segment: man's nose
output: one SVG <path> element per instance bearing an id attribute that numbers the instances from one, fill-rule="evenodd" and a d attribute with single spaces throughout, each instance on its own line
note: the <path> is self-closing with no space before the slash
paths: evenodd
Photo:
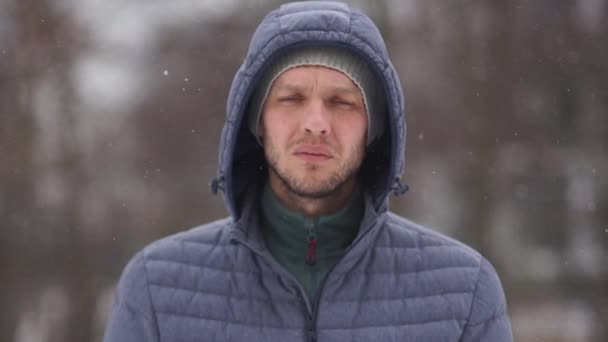
<path id="1" fill-rule="evenodd" d="M 304 122 L 303 126 L 307 134 L 323 136 L 329 135 L 330 131 L 330 114 L 324 104 L 322 100 L 315 100 L 309 102 L 309 108 L 307 112 L 304 116 Z"/>

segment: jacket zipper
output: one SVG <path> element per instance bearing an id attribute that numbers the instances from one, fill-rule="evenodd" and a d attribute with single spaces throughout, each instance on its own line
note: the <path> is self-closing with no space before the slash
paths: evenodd
<path id="1" fill-rule="evenodd" d="M 371 231 L 373 226 L 362 235 L 357 238 L 353 242 L 345 251 L 338 261 L 337 261 L 331 266 L 323 279 L 320 284 L 318 292 L 312 307 L 312 313 L 308 311 L 308 340 L 312 342 L 316 341 L 316 323 L 320 301 L 325 283 L 334 269 L 345 257 L 348 252 Z M 384 224 L 386 220 L 377 219 L 374 225 L 378 225 L 380 226 Z"/>
<path id="2" fill-rule="evenodd" d="M 324 286 L 331 273 L 336 266 L 338 264 L 343 260 L 347 253 L 367 235 L 372 229 L 370 228 L 362 235 L 355 239 L 351 245 L 346 250 L 340 259 L 331 266 L 321 283 L 314 303 L 311 303 L 306 297 L 306 293 L 302 287 L 298 283 L 296 279 L 289 272 L 285 272 L 284 276 L 285 276 L 289 279 L 298 287 L 304 303 L 306 314 L 308 318 L 307 323 L 307 340 L 313 342 L 317 340 L 316 331 L 316 321 L 318 314 L 318 309 Z M 269 259 L 267 257 L 248 244 L 243 239 L 239 239 L 241 243 L 247 247 L 256 254 L 265 259 Z M 314 238 L 316 242 L 316 232 L 313 225 L 308 226 L 309 228 L 309 232 L 315 232 Z M 383 225 L 385 220 L 376 220 L 375 225 Z M 270 257 L 270 262 L 280 266 L 275 260 Z"/>
<path id="3" fill-rule="evenodd" d="M 312 272 L 310 276 L 314 278 L 314 273 L 316 273 L 316 269 L 312 268 L 316 263 L 316 250 L 318 241 L 316 227 L 316 219 L 307 220 L 306 225 L 308 230 L 307 243 L 307 250 L 305 258 L 305 261 L 307 265 L 311 266 L 310 272 Z M 307 318 L 307 341 L 312 342 L 316 341 L 316 330 L 314 316 L 314 307 L 311 307 L 312 310 L 306 310 Z M 314 305 L 314 298 L 309 298 L 310 305 Z"/>
<path id="4" fill-rule="evenodd" d="M 306 263 L 310 266 L 314 266 L 316 262 L 316 250 L 318 239 L 317 241 L 316 223 L 313 221 L 307 223 L 308 229 L 308 233 L 307 242 L 308 244 L 307 249 L 307 253 L 305 259 Z"/>

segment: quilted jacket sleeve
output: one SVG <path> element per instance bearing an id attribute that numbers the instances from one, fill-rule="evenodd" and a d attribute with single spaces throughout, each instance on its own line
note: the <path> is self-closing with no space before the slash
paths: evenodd
<path id="1" fill-rule="evenodd" d="M 505 296 L 502 286 L 496 272 L 492 266 L 486 259 L 482 258 L 480 267 L 479 276 L 475 291 L 469 319 L 464 330 L 461 342 L 484 342 L 488 341 L 497 342 L 509 342 L 513 341 L 511 326 L 507 311 Z"/>
<path id="2" fill-rule="evenodd" d="M 156 325 L 149 294 L 143 252 L 139 252 L 129 263 L 125 269 L 118 284 L 114 306 L 105 333 L 103 342 L 158 342 L 158 337 Z"/>

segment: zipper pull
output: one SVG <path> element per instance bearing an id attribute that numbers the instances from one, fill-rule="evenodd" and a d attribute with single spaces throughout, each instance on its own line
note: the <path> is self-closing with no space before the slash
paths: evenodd
<path id="1" fill-rule="evenodd" d="M 309 237 L 308 244 L 308 248 L 306 258 L 306 263 L 311 266 L 315 265 L 316 259 L 315 255 L 316 249 L 317 241 L 315 237 L 313 236 L 314 237 Z"/>
<path id="2" fill-rule="evenodd" d="M 308 223 L 308 232 L 309 230 L 308 239 L 308 246 L 306 258 L 306 263 L 311 266 L 315 265 L 316 259 L 316 251 L 317 241 L 314 221 Z"/>

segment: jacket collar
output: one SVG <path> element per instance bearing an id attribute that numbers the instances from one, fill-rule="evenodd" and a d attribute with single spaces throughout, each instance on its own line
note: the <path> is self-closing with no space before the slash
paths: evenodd
<path id="1" fill-rule="evenodd" d="M 278 242 L 270 248 L 276 256 L 279 250 L 281 254 L 296 257 L 306 255 L 310 240 L 315 239 L 316 243 L 315 254 L 317 259 L 322 259 L 342 254 L 344 250 L 354 239 L 360 224 L 363 212 L 363 197 L 358 187 L 343 209 L 333 214 L 317 217 L 310 217 L 291 210 L 282 205 L 267 183 L 262 191 L 261 204 L 263 231 L 266 241 L 274 241 Z"/>
<path id="2" fill-rule="evenodd" d="M 262 190 L 262 186 L 255 186 L 254 190 L 249 192 L 244 202 L 242 215 L 233 225 L 231 229 L 231 241 L 240 242 L 259 254 L 270 255 L 263 236 L 260 225 L 260 205 L 259 197 Z M 378 213 L 374 207 L 371 196 L 366 192 L 364 192 L 363 199 L 363 213 L 358 232 L 354 240 L 345 250 L 348 251 L 358 244 L 369 245 L 361 240 L 370 241 L 368 234 L 375 235 L 378 230 L 373 228 L 381 226 L 385 219 L 386 215 L 384 211 Z"/>

